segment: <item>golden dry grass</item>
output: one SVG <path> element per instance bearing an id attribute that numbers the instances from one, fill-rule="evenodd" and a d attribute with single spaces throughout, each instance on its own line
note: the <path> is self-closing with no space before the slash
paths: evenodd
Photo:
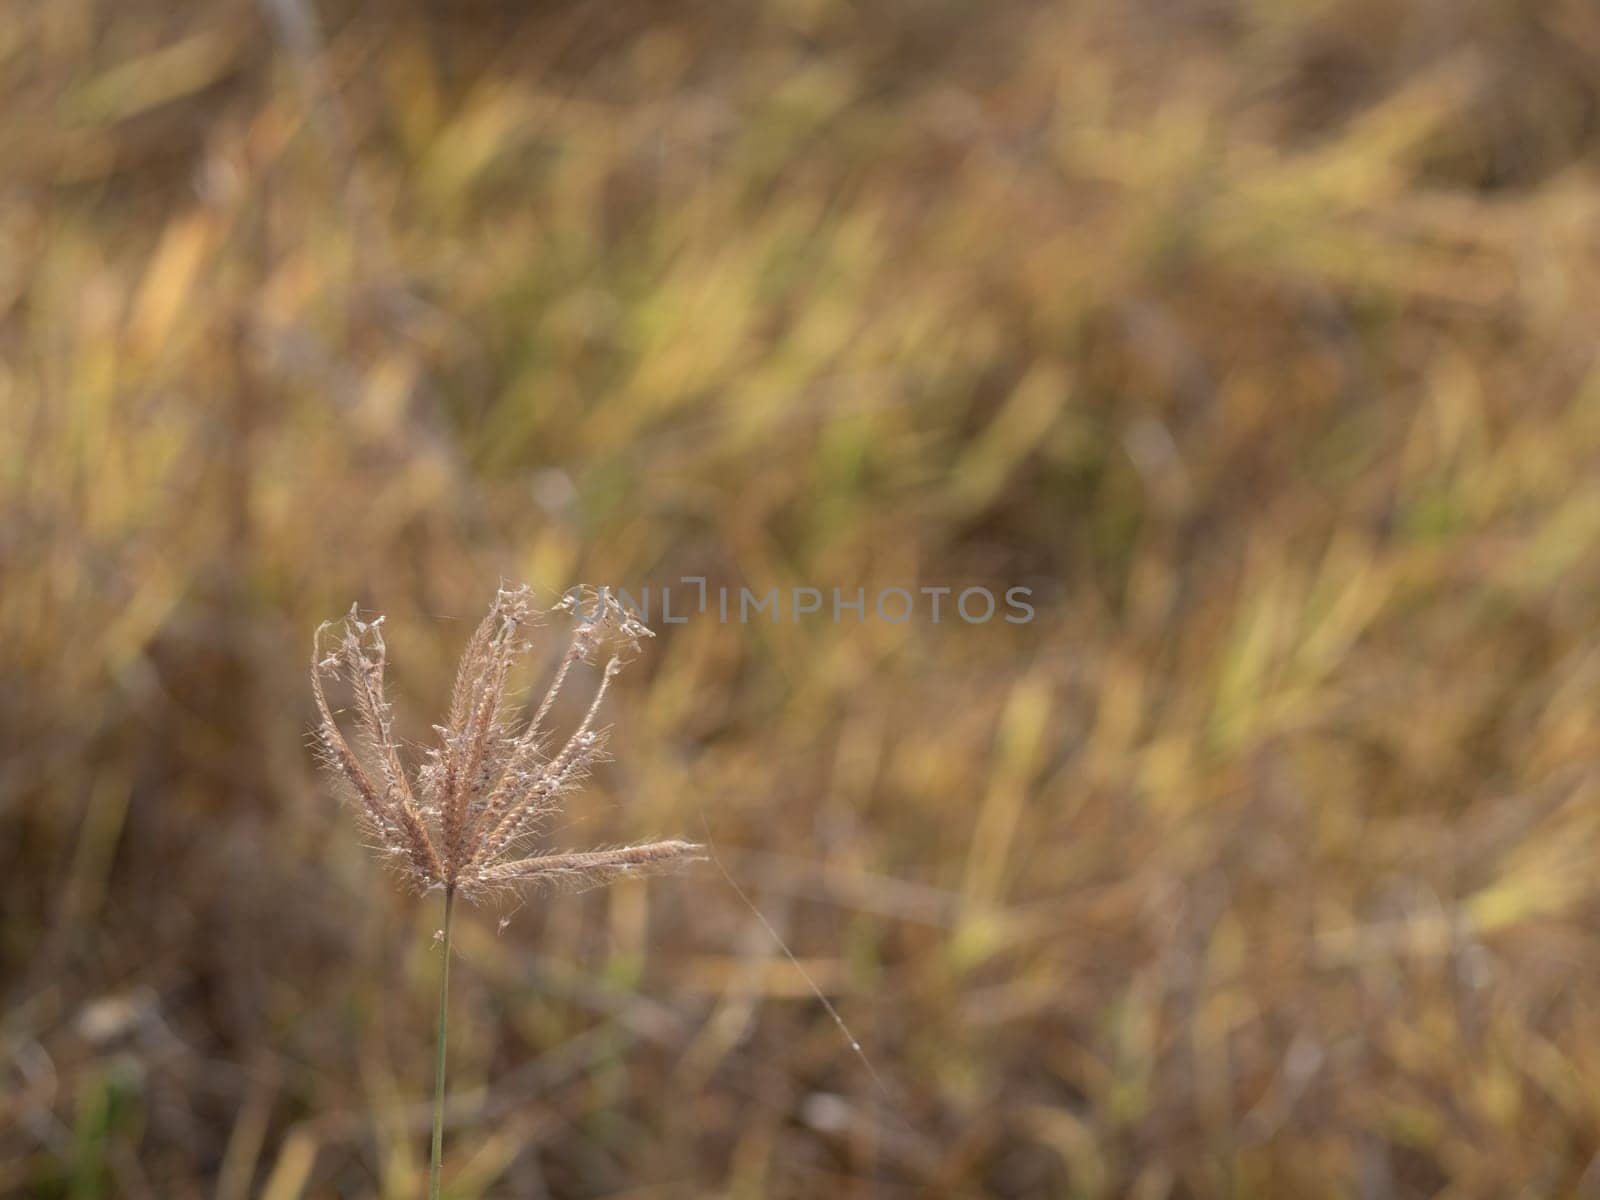
<path id="1" fill-rule="evenodd" d="M 879 1091 L 795 971 L 716 872 L 552 900 L 462 923 L 452 1042 L 452 1196 L 1563 1197 L 1594 1186 L 1600 1142 L 1600 777 L 1600 389 L 1593 321 L 1600 308 L 1600 15 L 1585 1 L 1214 3 L 644 5 L 322 6 L 320 51 L 287 5 L 35 2 L 8 7 L 0 32 L 0 1193 L 44 1197 L 416 1196 L 422 1182 L 436 914 L 387 885 L 314 778 L 303 662 L 307 632 L 354 599 L 390 614 L 400 708 L 429 713 L 494 582 L 659 584 L 690 574 L 730 587 L 1031 585 L 1037 621 L 670 626 L 616 692 L 628 755 L 595 778 L 562 845 L 702 832 L 844 1014 L 886 1085 Z"/>

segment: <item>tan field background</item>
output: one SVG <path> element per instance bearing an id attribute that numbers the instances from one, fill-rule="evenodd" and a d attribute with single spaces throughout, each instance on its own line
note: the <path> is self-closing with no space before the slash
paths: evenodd
<path id="1" fill-rule="evenodd" d="M 446 1193 L 464 1197 L 1567 1197 L 1600 1194 L 1600 342 L 1600 10 L 1584 0 L 918 2 L 159 3 L 43 0 L 0 10 L 0 1195 L 59 1198 L 420 1197 L 425 1173 L 439 897 L 412 898 L 368 854 L 309 753 L 311 630 L 356 602 L 384 614 L 404 732 L 420 743 L 443 711 L 455 658 L 501 579 L 640 587 L 705 575 L 712 588 L 1032 587 L 1032 623 L 845 620 L 667 624 L 615 694 L 613 756 L 555 833 L 558 846 L 704 836 L 860 1041 L 870 1070 L 718 868 L 477 909 L 457 931 Z"/>

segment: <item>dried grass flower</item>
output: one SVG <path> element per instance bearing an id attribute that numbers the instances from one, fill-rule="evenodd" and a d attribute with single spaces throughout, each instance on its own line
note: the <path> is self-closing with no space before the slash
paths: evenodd
<path id="1" fill-rule="evenodd" d="M 508 687 L 513 666 L 531 647 L 529 633 L 541 619 L 528 587 L 501 588 L 462 656 L 445 724 L 435 727 L 439 740 L 413 775 L 406 770 L 385 689 L 386 649 L 382 616 L 364 620 L 354 607 L 342 621 L 324 623 L 315 633 L 311 676 L 319 720 L 315 733 L 321 758 L 353 799 L 362 824 L 378 850 L 419 892 L 439 888 L 474 900 L 514 884 L 588 884 L 677 865 L 696 856 L 700 847 L 678 840 L 568 853 L 530 854 L 531 845 L 604 754 L 608 730 L 595 722 L 612 681 L 653 633 L 605 589 L 567 596 L 551 611 L 572 614 L 577 622 L 550 685 L 531 715 L 521 715 Z M 579 662 L 597 664 L 604 659 L 602 674 L 577 728 L 556 747 L 545 726 Z M 327 700 L 326 681 L 341 678 L 353 692 L 357 746 L 345 737 Z"/>

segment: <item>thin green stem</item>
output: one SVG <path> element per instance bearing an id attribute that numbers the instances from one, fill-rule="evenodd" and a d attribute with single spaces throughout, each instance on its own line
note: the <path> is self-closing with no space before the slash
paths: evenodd
<path id="1" fill-rule="evenodd" d="M 436 1081 L 434 1098 L 429 1196 L 429 1200 L 439 1200 L 441 1183 L 443 1125 L 445 1097 L 447 1030 L 448 986 L 454 892 L 453 886 L 446 886 L 443 934 L 443 960 L 441 965 L 436 1043 Z"/>

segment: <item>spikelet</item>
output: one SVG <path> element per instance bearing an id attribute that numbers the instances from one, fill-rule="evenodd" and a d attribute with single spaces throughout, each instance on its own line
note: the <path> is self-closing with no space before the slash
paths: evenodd
<path id="1" fill-rule="evenodd" d="M 603 754 L 607 731 L 595 723 L 611 682 L 652 633 L 604 589 L 566 598 L 554 609 L 576 617 L 574 631 L 547 690 L 532 714 L 522 720 L 507 693 L 511 669 L 531 645 L 528 634 L 540 618 L 528 587 L 502 588 L 463 653 L 444 726 L 435 726 L 439 740 L 411 779 L 401 759 L 384 685 L 386 654 L 381 617 L 364 621 L 354 607 L 342 621 L 323 623 L 314 636 L 311 676 L 318 717 L 316 740 L 325 766 L 345 785 L 374 844 L 419 891 L 440 888 L 472 898 L 517 883 L 582 885 L 679 866 L 700 856 L 698 846 L 678 840 L 562 854 L 528 854 L 529 846 Z M 597 663 L 605 659 L 596 689 L 577 728 L 556 748 L 544 724 L 577 663 Z M 327 679 L 343 680 L 353 693 L 357 746 L 352 746 L 335 719 L 325 692 Z"/>

